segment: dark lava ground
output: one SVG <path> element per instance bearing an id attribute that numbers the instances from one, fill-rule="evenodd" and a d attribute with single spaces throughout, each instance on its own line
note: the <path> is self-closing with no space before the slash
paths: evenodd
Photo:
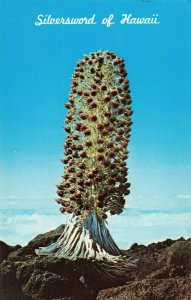
<path id="1" fill-rule="evenodd" d="M 124 255 L 124 260 L 115 266 L 110 264 L 83 260 L 72 261 L 45 256 L 39 257 L 35 255 L 34 250 L 40 246 L 45 246 L 57 240 L 63 230 L 63 225 L 55 230 L 38 236 L 30 242 L 24 247 L 18 246 L 12 247 L 0 241 L 0 300 L 27 300 L 31 299 L 42 300 L 113 300 L 191 300 L 191 239 L 187 239 L 181 238 L 174 241 L 170 239 L 162 242 L 151 244 L 147 246 L 133 244 L 129 250 L 123 251 Z"/>

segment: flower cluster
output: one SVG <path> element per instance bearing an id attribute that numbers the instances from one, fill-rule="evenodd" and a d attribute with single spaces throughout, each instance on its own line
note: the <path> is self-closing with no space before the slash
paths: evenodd
<path id="1" fill-rule="evenodd" d="M 100 51 L 86 55 L 78 62 L 73 75 L 71 90 L 69 97 L 69 102 L 64 105 L 68 110 L 66 118 L 66 125 L 64 128 L 67 133 L 66 141 L 64 147 L 64 158 L 62 161 L 65 165 L 64 173 L 62 182 L 57 187 L 57 193 L 59 197 L 57 201 L 61 206 L 61 212 L 73 212 L 77 215 L 86 215 L 93 207 L 97 212 L 103 219 L 107 218 L 107 211 L 111 214 L 121 214 L 125 203 L 125 196 L 130 193 L 130 184 L 127 179 L 128 169 L 126 165 L 126 161 L 129 153 L 127 147 L 129 142 L 132 122 L 131 119 L 132 112 L 131 107 L 131 100 L 129 86 L 129 82 L 126 78 L 127 74 L 125 67 L 124 60 L 109 51 Z"/>

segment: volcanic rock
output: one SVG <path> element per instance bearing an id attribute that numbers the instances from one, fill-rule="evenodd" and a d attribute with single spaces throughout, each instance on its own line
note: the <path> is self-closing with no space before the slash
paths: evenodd
<path id="1" fill-rule="evenodd" d="M 8 255 L 12 252 L 14 252 L 22 247 L 19 245 L 14 246 L 10 246 L 5 243 L 2 241 L 0 241 L 0 263 L 4 261 L 6 258 L 7 260 Z"/>
<path id="2" fill-rule="evenodd" d="M 44 234 L 39 235 L 22 248 L 18 245 L 14 247 L 6 245 L 4 242 L 0 242 L 1 257 L 0 280 L 0 300 L 83 300 L 123 300 L 187 300 L 191 299 L 191 239 L 187 239 L 181 238 L 175 241 L 170 239 L 157 243 L 153 243 L 147 246 L 135 244 L 132 245 L 129 250 L 123 250 L 123 259 L 116 264 L 105 262 L 98 262 L 90 260 L 80 259 L 73 261 L 52 256 L 37 256 L 34 250 L 42 246 L 46 246 L 56 241 L 63 231 L 65 225 L 61 225 L 57 229 Z"/>

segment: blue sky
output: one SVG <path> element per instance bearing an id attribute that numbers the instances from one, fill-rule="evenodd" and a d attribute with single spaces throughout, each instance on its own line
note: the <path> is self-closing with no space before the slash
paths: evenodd
<path id="1" fill-rule="evenodd" d="M 191 100 L 191 85 L 189 80 L 191 65 L 190 55 L 191 51 L 191 5 L 190 1 L 154 1 L 149 2 L 113 0 L 93 1 L 54 1 L 4 1 L 0 1 L 1 32 L 0 65 L 1 69 L 0 78 L 0 104 L 1 108 L 0 115 L 1 147 L 0 151 L 1 181 L 0 208 L 5 209 L 21 209 L 32 208 L 39 212 L 45 210 L 57 215 L 57 223 L 61 220 L 57 205 L 53 202 L 56 195 L 55 186 L 59 181 L 64 168 L 60 162 L 63 154 L 64 132 L 62 128 L 66 112 L 63 105 L 67 100 L 71 82 L 71 77 L 77 60 L 89 52 L 107 49 L 124 58 L 130 82 L 134 113 L 133 118 L 132 137 L 129 148 L 130 156 L 128 163 L 131 185 L 131 194 L 128 198 L 127 205 L 134 218 L 135 222 L 139 220 L 140 228 L 143 214 L 136 214 L 132 210 L 149 211 L 160 218 L 161 214 L 175 214 L 181 225 L 180 215 L 191 211 L 191 122 L 190 118 Z M 38 14 L 50 14 L 54 17 L 90 17 L 95 13 L 98 24 L 93 26 L 33 26 Z M 160 21 L 160 25 L 121 25 L 120 20 L 123 13 L 131 14 L 136 17 L 149 17 L 157 13 Z M 164 232 L 167 228 L 166 219 L 162 217 L 163 227 L 158 226 L 151 234 L 152 222 L 146 222 L 150 225 L 145 242 L 160 238 L 157 232 Z M 189 227 L 186 220 L 185 225 L 179 232 L 176 225 L 168 234 L 174 237 L 179 234 L 189 235 Z M 100 23 L 101 19 L 110 15 L 114 14 L 115 24 L 108 28 Z M 40 233 L 40 226 L 35 227 L 35 233 Z M 134 222 L 128 223 L 128 215 L 125 223 L 127 227 Z M 141 240 L 142 233 L 135 237 Z"/>

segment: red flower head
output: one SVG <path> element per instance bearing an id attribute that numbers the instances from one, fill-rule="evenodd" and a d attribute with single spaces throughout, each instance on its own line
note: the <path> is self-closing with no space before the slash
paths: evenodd
<path id="1" fill-rule="evenodd" d="M 73 194 L 69 196 L 69 198 L 72 202 L 73 201 L 76 199 L 74 195 L 75 194 Z"/>
<path id="2" fill-rule="evenodd" d="M 91 88 L 95 90 L 97 88 L 97 84 L 96 86 L 93 82 L 90 86 L 91 86 Z"/>
<path id="3" fill-rule="evenodd" d="M 126 67 L 125 66 L 124 62 L 120 62 L 119 66 L 122 68 Z"/>
<path id="4" fill-rule="evenodd" d="M 105 112 L 104 115 L 106 117 L 111 117 L 112 113 L 111 115 L 111 112 Z"/>
<path id="5" fill-rule="evenodd" d="M 126 128 L 125 131 L 125 133 L 127 133 L 131 132 L 131 128 Z"/>
<path id="6" fill-rule="evenodd" d="M 124 193 L 124 195 L 129 195 L 130 194 L 130 190 L 126 190 Z"/>
<path id="7" fill-rule="evenodd" d="M 72 104 L 74 104 L 74 99 L 72 98 L 68 101 Z"/>
<path id="8" fill-rule="evenodd" d="M 130 126 L 134 123 L 132 121 L 128 121 L 128 126 Z"/>
<path id="9" fill-rule="evenodd" d="M 74 147 L 78 150 L 83 150 L 83 146 L 81 145 L 77 145 Z"/>
<path id="10" fill-rule="evenodd" d="M 97 92 L 94 90 L 93 90 L 90 92 L 91 96 L 94 96 L 92 97 L 96 96 Z"/>
<path id="11" fill-rule="evenodd" d="M 75 144 L 71 144 L 70 148 L 73 150 L 76 150 L 76 145 Z"/>
<path id="12" fill-rule="evenodd" d="M 111 162 L 110 167 L 112 170 L 116 169 L 117 165 L 116 163 L 112 163 Z"/>
<path id="13" fill-rule="evenodd" d="M 109 167 L 110 165 L 110 161 L 109 160 L 105 160 L 104 159 L 103 164 L 105 167 Z"/>
<path id="14" fill-rule="evenodd" d="M 72 172 L 71 173 L 75 172 L 75 168 L 72 167 L 68 167 L 68 172 Z"/>
<path id="15" fill-rule="evenodd" d="M 86 120 L 87 119 L 87 115 L 83 113 L 79 114 L 79 116 L 82 120 Z"/>
<path id="16" fill-rule="evenodd" d="M 95 181 L 98 182 L 102 182 L 103 178 L 99 175 L 98 174 L 95 178 Z"/>
<path id="17" fill-rule="evenodd" d="M 80 190 L 78 191 L 83 192 L 84 190 L 84 188 L 82 186 L 78 185 L 77 186 L 77 190 Z"/>
<path id="18" fill-rule="evenodd" d="M 104 148 L 101 147 L 97 149 L 97 152 L 102 153 L 104 152 Z"/>
<path id="19" fill-rule="evenodd" d="M 87 126 L 83 124 L 81 126 L 81 130 L 83 131 L 87 130 Z"/>
<path id="20" fill-rule="evenodd" d="M 104 156 L 100 154 L 99 153 L 96 157 L 97 161 L 103 161 L 104 160 Z"/>
<path id="21" fill-rule="evenodd" d="M 126 126 L 126 122 L 124 121 L 120 121 L 118 126 L 121 127 L 122 127 Z"/>
<path id="22" fill-rule="evenodd" d="M 88 147 L 91 147 L 92 146 L 92 142 L 90 141 L 85 141 L 85 145 Z"/>
<path id="23" fill-rule="evenodd" d="M 63 207 L 60 207 L 59 209 L 61 213 L 63 213 L 67 210 Z"/>
<path id="24" fill-rule="evenodd" d="M 97 207 L 102 208 L 103 208 L 103 203 L 99 201 L 96 202 Z"/>
<path id="25" fill-rule="evenodd" d="M 118 135 L 122 136 L 124 134 L 124 130 L 120 129 L 118 132 Z"/>
<path id="26" fill-rule="evenodd" d="M 97 107 L 97 103 L 93 101 L 93 102 L 90 103 L 89 108 L 92 109 Z"/>
<path id="27" fill-rule="evenodd" d="M 71 108 L 71 104 L 70 103 L 66 103 L 65 106 L 66 108 L 70 109 Z"/>
<path id="28" fill-rule="evenodd" d="M 84 130 L 84 135 L 86 136 L 90 136 L 91 135 L 91 131 L 89 129 L 85 129 L 87 130 Z"/>
<path id="29" fill-rule="evenodd" d="M 128 144 L 127 142 L 123 142 L 122 145 L 123 148 L 126 148 Z"/>
<path id="30" fill-rule="evenodd" d="M 108 130 L 104 129 L 103 129 L 101 133 L 102 136 L 107 136 L 108 134 Z"/>
<path id="31" fill-rule="evenodd" d="M 107 90 L 107 86 L 105 85 L 101 85 L 100 89 L 101 87 L 101 91 L 106 91 Z"/>
<path id="32" fill-rule="evenodd" d="M 122 108 L 117 108 L 116 112 L 117 112 L 118 115 L 120 115 L 124 113 L 124 109 Z"/>
<path id="33" fill-rule="evenodd" d="M 115 89 L 111 91 L 111 95 L 114 96 L 116 96 L 118 94 L 118 90 L 116 89 Z"/>
<path id="34" fill-rule="evenodd" d="M 74 194 L 75 193 L 75 189 L 74 188 L 70 188 L 69 190 L 68 188 L 68 192 L 71 194 Z"/>
<path id="35" fill-rule="evenodd" d="M 99 123 L 97 126 L 97 129 L 100 131 L 102 131 L 104 127 L 103 124 Z"/>
<path id="36" fill-rule="evenodd" d="M 108 155 L 110 158 L 113 158 L 117 155 L 113 152 L 109 152 Z"/>
<path id="37" fill-rule="evenodd" d="M 123 83 L 124 79 L 123 77 L 120 77 L 116 80 L 120 83 Z"/>
<path id="38" fill-rule="evenodd" d="M 120 63 L 119 59 L 115 59 L 113 62 L 114 67 L 115 66 L 119 64 Z"/>
<path id="39" fill-rule="evenodd" d="M 94 114 L 93 116 L 92 114 L 89 118 L 89 120 L 94 122 L 97 121 L 97 116 Z"/>
<path id="40" fill-rule="evenodd" d="M 111 125 L 107 128 L 108 132 L 112 132 L 114 129 L 115 128 Z"/>
<path id="41" fill-rule="evenodd" d="M 121 141 L 122 137 L 120 135 L 116 135 L 115 141 L 116 139 L 117 143 L 119 141 Z"/>
<path id="42" fill-rule="evenodd" d="M 82 152 L 78 155 L 83 158 L 86 158 L 87 156 L 86 152 L 82 151 L 84 152 Z"/>
<path id="43" fill-rule="evenodd" d="M 107 120 L 108 121 L 105 121 L 102 123 L 104 127 L 108 127 L 110 124 L 111 123 Z"/>
<path id="44" fill-rule="evenodd" d="M 127 76 L 127 72 L 125 70 L 122 74 L 123 77 L 125 78 Z"/>
<path id="45" fill-rule="evenodd" d="M 107 95 L 103 98 L 104 103 L 105 102 L 106 103 L 110 101 L 111 100 L 111 96 Z"/>
<path id="46" fill-rule="evenodd" d="M 64 192 L 60 190 L 59 191 L 58 189 L 57 194 L 59 197 L 63 197 L 64 196 Z"/>
<path id="47" fill-rule="evenodd" d="M 96 60 L 100 63 L 103 63 L 103 57 L 100 57 Z"/>
<path id="48" fill-rule="evenodd" d="M 70 183 L 68 182 L 63 183 L 61 184 L 63 188 L 69 188 L 70 187 Z"/>
<path id="49" fill-rule="evenodd" d="M 115 185 L 115 179 L 111 178 L 108 180 L 108 183 L 113 185 L 114 183 Z"/>
<path id="50" fill-rule="evenodd" d="M 69 174 L 65 174 L 61 177 L 64 178 L 66 181 L 69 177 Z"/>
<path id="51" fill-rule="evenodd" d="M 78 151 L 76 151 L 72 153 L 72 157 L 74 158 L 78 158 L 79 156 L 78 155 Z"/>
<path id="52" fill-rule="evenodd" d="M 94 176 L 93 172 L 88 172 L 86 176 L 87 176 L 87 178 L 93 179 L 95 175 Z"/>
<path id="53" fill-rule="evenodd" d="M 69 133 L 70 133 L 71 130 L 70 127 L 66 126 L 64 126 L 65 131 Z"/>
<path id="54" fill-rule="evenodd" d="M 76 199 L 81 199 L 81 193 L 79 192 L 77 192 L 74 194 L 75 198 Z"/>
<path id="55" fill-rule="evenodd" d="M 86 100 L 86 104 L 87 102 L 88 104 L 92 102 L 94 100 L 90 97 L 89 96 Z"/>
<path id="56" fill-rule="evenodd" d="M 111 103 L 111 107 L 114 108 L 118 108 L 119 105 L 116 101 L 112 100 Z"/>
<path id="57" fill-rule="evenodd" d="M 81 131 L 81 125 L 83 124 L 79 123 L 75 123 L 75 128 L 77 131 Z"/>
<path id="58" fill-rule="evenodd" d="M 89 92 L 88 91 L 84 91 L 83 95 L 85 96 L 89 96 Z"/>
<path id="59" fill-rule="evenodd" d="M 110 118 L 111 123 L 112 122 L 115 122 L 116 120 L 116 118 L 113 114 Z"/>
<path id="60" fill-rule="evenodd" d="M 64 164 L 67 164 L 69 160 L 68 158 L 65 158 L 63 161 Z"/>
<path id="61" fill-rule="evenodd" d="M 84 93 L 80 90 L 77 90 L 77 94 L 80 96 Z"/>
<path id="62" fill-rule="evenodd" d="M 84 168 L 85 170 L 85 164 L 81 163 L 78 163 L 77 166 L 78 167 L 83 170 Z"/>
<path id="63" fill-rule="evenodd" d="M 107 217 L 107 214 L 104 213 L 102 216 L 103 219 L 107 219 L 108 215 Z"/>
<path id="64" fill-rule="evenodd" d="M 118 173 L 114 172 L 115 173 L 111 174 L 111 178 L 115 178 L 113 179 L 117 180 Z"/>
<path id="65" fill-rule="evenodd" d="M 77 183 L 77 185 L 83 186 L 84 184 L 84 180 L 78 180 Z"/>
<path id="66" fill-rule="evenodd" d="M 73 211 L 73 209 L 69 207 L 67 207 L 66 210 L 67 213 L 71 214 Z"/>
<path id="67" fill-rule="evenodd" d="M 80 178 L 84 177 L 83 176 L 83 174 L 79 171 L 75 173 L 76 176 Z"/>
<path id="68" fill-rule="evenodd" d="M 99 173 L 99 169 L 95 168 L 93 168 L 92 171 L 93 174 L 96 175 Z"/>
<path id="69" fill-rule="evenodd" d="M 88 179 L 84 181 L 84 185 L 89 186 L 93 185 L 92 184 L 92 181 L 89 179 Z"/>
<path id="70" fill-rule="evenodd" d="M 74 141 L 75 140 L 79 140 L 79 135 L 75 134 L 73 136 Z"/>
<path id="71" fill-rule="evenodd" d="M 98 139 L 97 142 L 97 144 L 103 144 L 104 142 L 104 140 L 102 139 Z"/>

